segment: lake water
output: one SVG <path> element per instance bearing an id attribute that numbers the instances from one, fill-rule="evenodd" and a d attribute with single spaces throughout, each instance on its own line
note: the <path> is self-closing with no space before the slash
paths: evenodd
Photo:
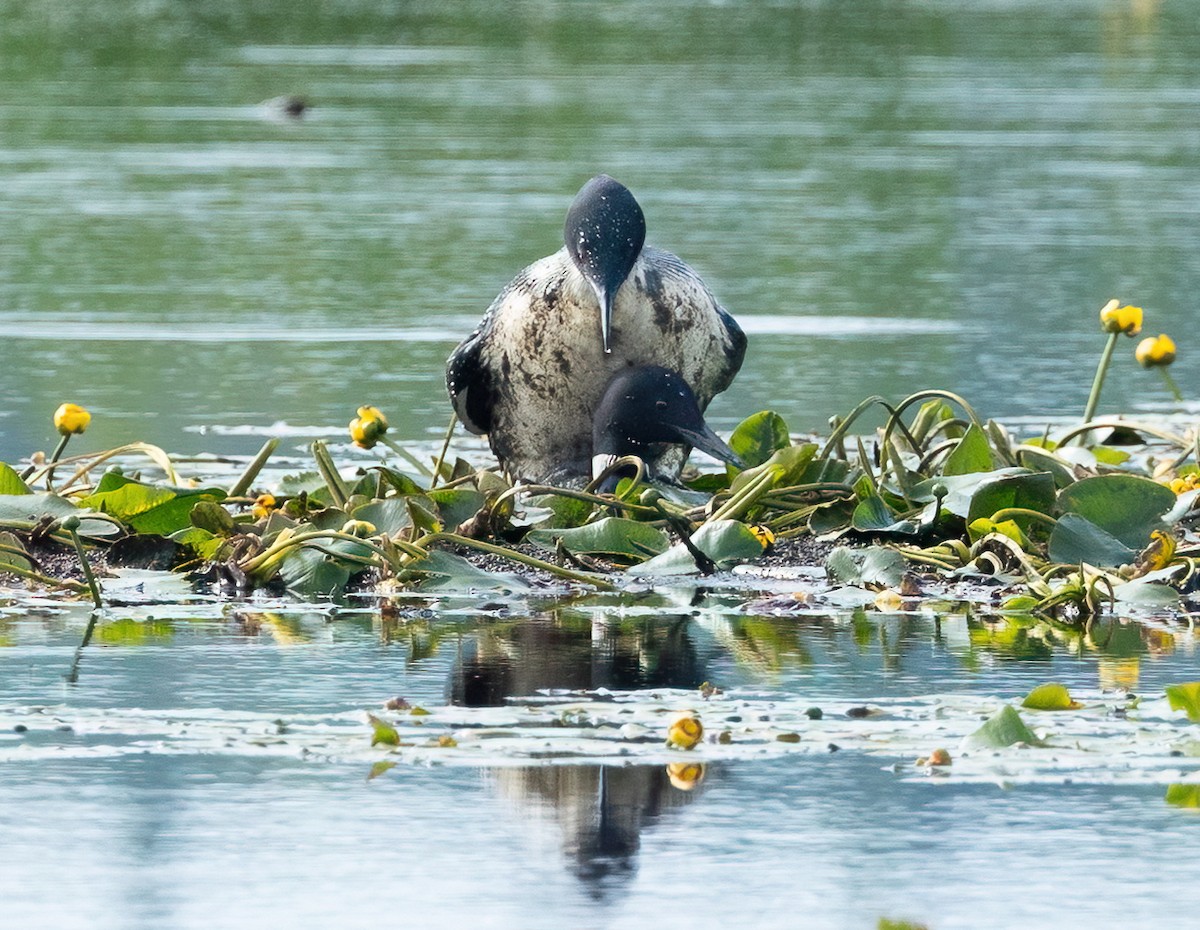
<path id="1" fill-rule="evenodd" d="M 50 413 L 66 399 L 89 406 L 96 419 L 74 450 L 147 439 L 176 452 L 252 453 L 272 435 L 294 456 L 316 435 L 340 440 L 358 404 L 381 405 L 403 443 L 433 448 L 450 415 L 441 380 L 445 357 L 517 270 L 560 246 L 562 218 L 578 186 L 602 170 L 629 184 L 647 212 L 650 242 L 679 253 L 701 273 L 751 337 L 743 373 L 709 411 L 720 431 L 769 406 L 798 430 L 816 430 L 874 392 L 895 399 L 929 386 L 961 391 L 987 416 L 1049 418 L 1081 413 L 1102 341 L 1095 313 L 1112 295 L 1147 308 L 1147 332 L 1171 332 L 1181 347 L 1175 376 L 1189 399 L 1200 385 L 1187 340 L 1196 327 L 1200 248 L 1200 7 L 1186 0 L 727 3 L 150 3 L 0 1 L 0 461 L 51 446 Z M 690 791 L 672 785 L 659 753 L 541 765 L 528 755 L 418 753 L 372 781 L 369 712 L 396 695 L 433 708 L 432 732 L 467 734 L 505 699 L 554 687 L 633 692 L 638 713 L 712 679 L 761 717 L 824 704 L 843 728 L 847 704 L 882 705 L 886 719 L 927 721 L 930 702 L 950 701 L 948 744 L 955 755 L 962 728 L 1046 680 L 1062 680 L 1093 706 L 1195 677 L 1195 639 L 1186 630 L 1125 624 L 1085 641 L 953 616 L 759 618 L 733 601 L 646 607 L 419 602 L 409 625 L 384 624 L 378 612 L 156 605 L 112 613 L 82 658 L 76 685 L 64 682 L 87 621 L 83 610 L 0 604 L 0 925 L 27 928 L 479 926 L 617 928 L 699 922 L 764 927 L 871 927 L 884 915 L 940 928 L 1189 926 L 1200 902 L 1191 867 L 1200 821 L 1163 801 L 1167 784 L 1195 779 L 1193 760 L 1164 754 L 1055 773 L 958 768 L 946 779 L 913 772 L 911 744 L 845 730 L 838 753 L 807 737 L 800 751 L 747 759 L 706 746 L 706 778 Z M 1175 410 L 1159 380 L 1133 365 L 1130 341 L 1117 357 L 1101 410 Z M 1162 712 L 1153 738 L 1186 743 L 1187 727 Z M 312 103 L 298 120 L 263 102 L 292 93 Z"/>
<path id="2" fill-rule="evenodd" d="M 449 418 L 441 378 L 445 357 L 517 269 L 560 246 L 562 219 L 576 189 L 600 170 L 624 180 L 644 204 L 651 242 L 675 251 L 696 267 L 751 335 L 742 376 L 711 410 L 716 427 L 727 429 L 756 409 L 776 408 L 796 430 L 816 429 L 872 392 L 896 399 L 929 386 L 960 390 L 988 416 L 1079 414 L 1102 342 L 1095 313 L 1112 295 L 1147 308 L 1147 330 L 1172 332 L 1181 345 L 1177 376 L 1189 398 L 1198 384 L 1187 361 L 1200 265 L 1200 20 L 1192 3 L 1128 0 L 1044 4 L 1023 2 L 798 4 L 614 3 L 329 3 L 305 12 L 272 0 L 252 6 L 56 2 L 52 10 L 4 2 L 0 47 L 0 320 L 6 364 L 0 370 L 0 458 L 10 460 L 52 443 L 49 415 L 66 398 L 89 406 L 96 418 L 88 439 L 97 449 L 140 438 L 179 452 L 254 452 L 265 434 L 340 436 L 359 403 L 383 406 L 404 442 L 434 442 Z M 1121 351 L 1101 410 L 1171 407 L 1161 383 Z M 262 102 L 292 93 L 312 102 L 303 119 L 289 119 Z"/>

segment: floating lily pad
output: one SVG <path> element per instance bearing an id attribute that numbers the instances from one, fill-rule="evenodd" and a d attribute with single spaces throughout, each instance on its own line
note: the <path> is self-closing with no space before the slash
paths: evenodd
<path id="1" fill-rule="evenodd" d="M 1200 682 L 1189 682 L 1176 685 L 1166 686 L 1165 691 L 1171 710 L 1184 710 L 1191 722 L 1200 722 Z"/>
<path id="2" fill-rule="evenodd" d="M 1023 699 L 1022 706 L 1029 709 L 1050 711 L 1079 709 L 1082 705 L 1072 699 L 1066 686 L 1058 683 L 1048 683 L 1035 688 Z"/>
<path id="3" fill-rule="evenodd" d="M 1086 562 L 1093 565 L 1111 567 L 1130 563 L 1137 557 L 1137 550 L 1128 547 L 1123 542 L 1089 520 L 1075 513 L 1069 513 L 1060 517 L 1051 535 L 1047 552 L 1052 561 L 1071 564 Z"/>
<path id="4" fill-rule="evenodd" d="M 1058 506 L 1063 513 L 1074 513 L 1086 519 L 1128 547 L 1139 550 L 1148 543 L 1151 531 L 1165 528 L 1164 517 L 1175 506 L 1176 496 L 1170 489 L 1148 478 L 1132 475 L 1109 474 L 1084 479 L 1059 492 Z"/>
<path id="5" fill-rule="evenodd" d="M 704 524 L 691 538 L 692 544 L 712 560 L 718 569 L 725 570 L 738 564 L 758 558 L 764 551 L 764 544 L 747 525 L 734 520 L 720 520 Z M 637 574 L 689 574 L 698 571 L 694 557 L 683 544 L 676 544 L 666 551 L 640 565 L 632 567 L 630 571 Z"/>
<path id="6" fill-rule="evenodd" d="M 577 554 L 597 555 L 629 561 L 643 561 L 649 555 L 656 555 L 667 550 L 670 540 L 663 531 L 648 524 L 622 518 L 609 517 L 581 527 L 547 530 L 542 529 L 530 531 L 525 538 L 552 551 L 560 538 L 567 550 Z"/>
<path id="7" fill-rule="evenodd" d="M 1033 745 L 1041 745 L 1035 734 L 1027 727 L 1016 710 L 1009 705 L 1005 705 L 1002 709 L 986 722 L 979 729 L 965 737 L 962 742 L 962 749 L 1002 748 L 1018 743 Z"/>
<path id="8" fill-rule="evenodd" d="M 955 476 L 992 471 L 996 464 L 986 435 L 977 425 L 972 424 L 947 459 L 942 471 L 943 476 Z"/>
<path id="9" fill-rule="evenodd" d="M 899 585 L 906 569 L 904 558 L 897 550 L 881 546 L 876 546 L 865 549 L 836 548 L 826 559 L 825 568 L 830 580 L 835 583 L 846 585 L 874 585 L 892 587 Z"/>

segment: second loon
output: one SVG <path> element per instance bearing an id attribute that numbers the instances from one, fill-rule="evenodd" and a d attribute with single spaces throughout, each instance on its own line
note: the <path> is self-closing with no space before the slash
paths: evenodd
<path id="1" fill-rule="evenodd" d="M 680 373 L 702 410 L 731 383 L 741 365 L 747 344 L 742 330 L 688 265 L 671 253 L 645 245 L 645 216 L 630 190 L 609 176 L 600 174 L 582 187 L 567 213 L 563 249 L 526 267 L 495 299 L 476 330 L 454 350 L 447 364 L 447 384 L 457 414 L 470 431 L 486 435 L 502 467 L 516 480 L 563 482 L 591 476 L 593 417 L 612 377 L 627 368 L 654 364 Z M 677 476 L 686 458 L 686 447 L 670 450 L 658 466 L 665 476 Z"/>

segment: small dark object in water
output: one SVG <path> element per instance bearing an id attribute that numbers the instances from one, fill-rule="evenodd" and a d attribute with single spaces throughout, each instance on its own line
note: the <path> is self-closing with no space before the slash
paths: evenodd
<path id="1" fill-rule="evenodd" d="M 870 715 L 871 711 L 864 706 L 863 706 L 849 708 L 846 712 L 846 716 L 850 718 L 864 718 Z"/>
<path id="2" fill-rule="evenodd" d="M 810 707 L 805 711 L 805 715 L 812 720 L 818 720 L 823 719 L 823 711 L 818 707 Z"/>
<path id="3" fill-rule="evenodd" d="M 295 119 L 301 119 L 307 111 L 311 108 L 311 104 L 304 98 L 298 95 L 283 95 L 264 102 L 263 106 L 270 111 L 284 117 Z"/>

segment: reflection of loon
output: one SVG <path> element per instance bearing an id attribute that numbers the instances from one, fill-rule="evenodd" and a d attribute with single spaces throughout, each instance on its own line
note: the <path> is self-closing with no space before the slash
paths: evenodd
<path id="1" fill-rule="evenodd" d="M 664 812 L 690 804 L 699 794 L 674 788 L 663 765 L 611 766 L 579 766 L 572 765 L 496 769 L 493 774 L 498 793 L 514 804 L 526 821 L 530 813 L 550 812 L 561 831 L 561 844 L 574 872 L 595 899 L 602 900 L 635 874 L 641 832 L 653 825 Z"/>
<path id="2" fill-rule="evenodd" d="M 532 617 L 501 629 L 483 629 L 465 643 L 451 678 L 449 692 L 450 703 L 467 706 L 502 706 L 508 697 L 530 695 L 541 689 L 590 689 L 602 687 L 619 690 L 659 687 L 696 688 L 705 680 L 705 670 L 691 637 L 692 629 L 689 615 L 664 615 L 604 623 L 583 615 L 552 613 Z"/>
<path id="3" fill-rule="evenodd" d="M 688 615 L 662 615 L 632 619 L 595 620 L 588 614 L 560 611 L 523 619 L 513 624 L 481 629 L 466 643 L 449 685 L 452 703 L 470 706 L 500 706 L 510 697 L 528 696 L 542 689 L 595 689 L 628 690 L 657 687 L 696 688 L 704 679 L 705 666 L 690 635 L 694 629 Z M 550 765 L 539 767 L 497 769 L 492 773 L 498 793 L 520 809 L 525 822 L 529 813 L 546 812 L 561 829 L 561 844 L 574 872 L 598 900 L 634 873 L 641 832 L 666 810 L 688 804 L 696 795 L 702 771 L 685 780 L 662 765 L 600 766 Z"/>

